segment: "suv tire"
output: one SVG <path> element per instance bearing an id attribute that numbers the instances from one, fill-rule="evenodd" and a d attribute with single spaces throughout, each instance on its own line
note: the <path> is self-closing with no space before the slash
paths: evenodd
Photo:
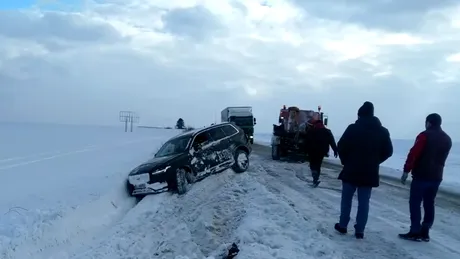
<path id="1" fill-rule="evenodd" d="M 175 174 L 176 179 L 177 193 L 180 195 L 185 194 L 189 189 L 191 184 L 195 182 L 195 176 L 190 172 L 189 172 L 183 168 L 181 168 L 176 170 L 176 176 Z"/>
<path id="2" fill-rule="evenodd" d="M 232 167 L 233 171 L 237 173 L 242 173 L 246 171 L 249 167 L 249 155 L 245 150 L 241 149 L 237 149 L 235 152 L 234 156 L 235 162 Z"/>

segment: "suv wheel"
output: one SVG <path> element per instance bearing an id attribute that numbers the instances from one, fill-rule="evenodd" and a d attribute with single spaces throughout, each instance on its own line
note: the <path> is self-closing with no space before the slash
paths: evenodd
<path id="1" fill-rule="evenodd" d="M 176 177 L 177 191 L 179 195 L 185 194 L 189 189 L 191 184 L 195 182 L 195 177 L 192 173 L 185 170 L 186 169 L 180 168 L 182 169 L 177 169 L 176 173 Z"/>
<path id="2" fill-rule="evenodd" d="M 245 172 L 248 169 L 249 165 L 249 154 L 245 151 L 241 149 L 237 149 L 234 156 L 235 162 L 232 168 L 234 172 L 239 173 Z"/>

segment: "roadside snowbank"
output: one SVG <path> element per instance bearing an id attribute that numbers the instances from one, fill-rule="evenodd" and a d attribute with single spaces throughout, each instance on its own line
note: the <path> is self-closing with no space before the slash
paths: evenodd
<path id="1" fill-rule="evenodd" d="M 75 207 L 65 210 L 56 209 L 54 210 L 39 210 L 29 211 L 19 208 L 13 209 L 8 213 L 0 217 L 0 258 L 6 259 L 19 258 L 25 258 L 62 259 L 67 258 L 67 251 L 69 247 L 75 248 L 85 244 L 85 242 L 91 242 L 92 238 L 110 227 L 121 219 L 136 203 L 135 199 L 127 195 L 125 181 L 125 175 L 120 176 L 120 184 L 110 192 L 89 203 L 86 203 L 81 206 Z"/>
<path id="2" fill-rule="evenodd" d="M 222 258 L 231 244 L 235 241 L 241 250 L 238 256 L 247 259 L 274 258 L 304 259 L 313 258 L 343 258 L 339 251 L 335 251 L 333 242 L 318 231 L 316 224 L 308 224 L 308 218 L 296 213 L 293 207 L 272 193 L 248 174 L 236 174 L 229 170 L 220 174 L 212 176 L 201 182 L 195 184 L 189 192 L 183 196 L 168 193 L 148 196 L 129 212 L 125 218 L 103 237 L 74 258 L 99 259 L 135 258 L 190 259 L 206 259 Z M 311 206 L 322 206 L 314 204 Z M 311 215 L 318 217 L 322 215 Z"/>

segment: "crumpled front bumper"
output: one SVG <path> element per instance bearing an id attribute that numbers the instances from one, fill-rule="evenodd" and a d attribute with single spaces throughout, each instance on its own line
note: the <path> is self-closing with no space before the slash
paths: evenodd
<path id="1" fill-rule="evenodd" d="M 160 193 L 168 191 L 168 185 L 165 181 L 164 183 L 156 182 L 158 183 L 147 184 L 143 184 L 135 186 L 131 194 L 132 195 L 134 196 L 139 195 L 144 195 Z"/>

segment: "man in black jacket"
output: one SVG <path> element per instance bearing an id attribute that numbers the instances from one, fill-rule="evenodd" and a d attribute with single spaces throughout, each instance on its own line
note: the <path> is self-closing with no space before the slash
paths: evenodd
<path id="1" fill-rule="evenodd" d="M 331 146 L 333 150 L 335 158 L 338 154 L 336 143 L 332 133 L 329 129 L 326 128 L 321 120 L 317 120 L 312 123 L 312 127 L 307 131 L 307 150 L 309 161 L 310 168 L 313 179 L 313 186 L 316 187 L 320 183 L 319 178 L 320 176 L 322 163 L 324 158 L 327 154 L 329 150 L 329 146 Z"/>
<path id="2" fill-rule="evenodd" d="M 393 148 L 389 132 L 374 115 L 374 105 L 370 102 L 366 102 L 358 109 L 358 120 L 354 123 L 349 125 L 338 142 L 338 149 L 339 155 L 343 168 L 338 178 L 342 181 L 341 214 L 339 223 L 335 223 L 335 230 L 343 234 L 347 233 L 347 228 L 350 218 L 353 197 L 356 189 L 358 193 L 358 209 L 356 217 L 355 232 L 355 237 L 361 240 L 364 236 L 364 231 L 367 223 L 369 210 L 369 204 L 372 188 L 379 186 L 379 165 L 393 155 Z"/>
<path id="3" fill-rule="evenodd" d="M 415 142 L 408 155 L 404 167 L 401 181 L 404 185 L 409 173 L 412 172 L 412 181 L 410 189 L 410 196 L 409 201 L 411 224 L 409 233 L 399 234 L 400 238 L 417 241 L 422 240 L 427 242 L 430 240 L 429 231 L 433 224 L 435 215 L 435 200 L 438 190 L 443 178 L 443 170 L 452 146 L 452 139 L 441 129 L 442 119 L 439 114 L 434 113 L 427 116 L 425 123 L 426 130 L 420 133 L 416 138 Z M 423 201 L 424 213 L 423 221 L 421 224 L 421 205 Z"/>

